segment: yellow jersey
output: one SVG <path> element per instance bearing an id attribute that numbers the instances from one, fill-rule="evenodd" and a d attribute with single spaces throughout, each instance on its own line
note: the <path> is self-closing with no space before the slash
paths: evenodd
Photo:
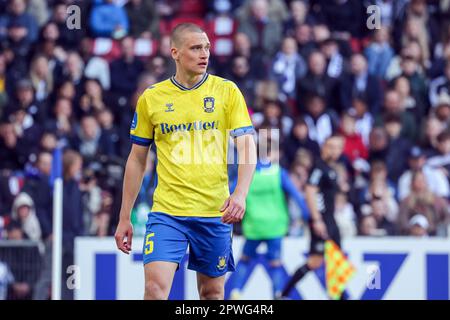
<path id="1" fill-rule="evenodd" d="M 155 143 L 157 158 L 156 170 L 157 184 L 154 194 L 152 212 L 160 212 L 177 216 L 214 217 L 223 215 L 220 210 L 229 193 L 227 167 L 227 157 L 229 136 L 235 137 L 240 135 L 253 133 L 253 128 L 244 98 L 237 86 L 231 81 L 205 73 L 200 81 L 191 88 L 185 87 L 176 81 L 174 77 L 151 86 L 145 90 L 138 100 L 130 131 L 132 143 L 147 146 Z"/>

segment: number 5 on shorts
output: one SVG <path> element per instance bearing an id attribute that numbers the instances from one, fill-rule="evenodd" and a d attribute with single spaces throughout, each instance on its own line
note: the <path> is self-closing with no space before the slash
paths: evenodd
<path id="1" fill-rule="evenodd" d="M 144 251 L 145 255 L 151 254 L 153 252 L 154 246 L 154 242 L 150 239 L 156 234 L 152 233 L 148 233 L 145 240 L 145 244 Z"/>

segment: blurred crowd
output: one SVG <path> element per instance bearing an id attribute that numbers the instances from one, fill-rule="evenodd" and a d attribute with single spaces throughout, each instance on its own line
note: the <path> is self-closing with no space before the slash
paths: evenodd
<path id="1" fill-rule="evenodd" d="M 379 236 L 390 235 L 447 236 L 449 227 L 450 167 L 450 0 L 187 0 L 48 0 L 0 0 L 0 239 L 52 241 L 52 153 L 57 146 L 63 147 L 64 207 L 64 247 L 69 257 L 73 252 L 73 238 L 83 235 L 102 236 L 112 235 L 118 219 L 124 165 L 130 148 L 129 129 L 138 96 L 149 86 L 174 74 L 175 68 L 170 52 L 170 29 L 179 22 L 195 22 L 206 30 L 212 45 L 209 72 L 233 80 L 244 94 L 256 129 L 278 129 L 281 152 L 281 164 L 288 170 L 297 187 L 302 191 L 315 157 L 319 157 L 322 142 L 333 133 L 341 133 L 345 138 L 344 152 L 338 168 L 341 191 L 336 200 L 336 217 L 343 236 Z M 150 154 L 144 184 L 135 207 L 133 218 L 137 226 L 144 224 L 152 196 L 154 154 Z M 290 235 L 303 234 L 303 224 L 298 208 L 292 203 Z M 366 9 L 376 4 L 375 20 Z"/>

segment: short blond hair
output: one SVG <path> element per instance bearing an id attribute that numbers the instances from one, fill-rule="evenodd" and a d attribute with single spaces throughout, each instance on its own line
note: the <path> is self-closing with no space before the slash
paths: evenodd
<path id="1" fill-rule="evenodd" d="M 183 23 L 179 24 L 173 29 L 171 33 L 170 40 L 171 46 L 176 46 L 180 45 L 181 40 L 183 32 L 190 32 L 203 33 L 205 32 L 202 28 L 197 25 L 193 23 Z"/>

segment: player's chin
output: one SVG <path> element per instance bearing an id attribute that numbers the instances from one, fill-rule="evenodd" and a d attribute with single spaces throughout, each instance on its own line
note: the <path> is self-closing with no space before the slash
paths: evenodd
<path id="1" fill-rule="evenodd" d="M 208 65 L 206 64 L 204 65 L 197 65 L 196 71 L 200 74 L 203 74 L 207 69 Z"/>

